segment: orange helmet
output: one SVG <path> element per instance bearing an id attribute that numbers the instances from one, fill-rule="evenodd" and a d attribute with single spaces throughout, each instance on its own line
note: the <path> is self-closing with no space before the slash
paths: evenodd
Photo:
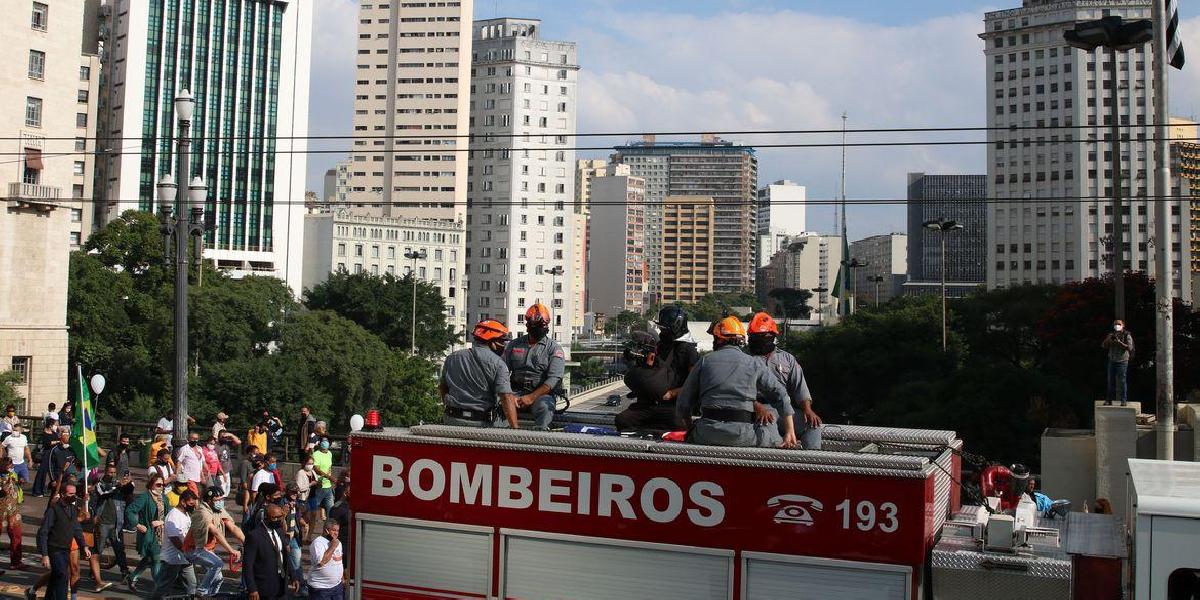
<path id="1" fill-rule="evenodd" d="M 509 334 L 509 330 L 504 324 L 492 319 L 480 321 L 473 330 L 473 335 L 477 340 L 488 343 L 499 341 L 506 341 Z"/>
<path id="2" fill-rule="evenodd" d="M 549 309 L 544 305 L 539 302 L 536 302 L 529 307 L 525 314 L 525 321 L 528 326 L 548 325 L 551 317 Z"/>
<path id="3" fill-rule="evenodd" d="M 753 317 L 750 323 L 749 330 L 749 334 L 762 334 L 769 333 L 779 337 L 780 332 L 776 323 L 768 313 L 764 312 L 758 312 Z"/>
<path id="4" fill-rule="evenodd" d="M 745 325 L 735 316 L 729 316 L 713 324 L 709 331 L 716 339 L 724 342 L 737 344 L 744 343 L 746 338 L 747 333 Z"/>

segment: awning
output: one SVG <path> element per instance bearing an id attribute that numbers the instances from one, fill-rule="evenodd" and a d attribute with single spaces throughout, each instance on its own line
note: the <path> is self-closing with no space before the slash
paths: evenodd
<path id="1" fill-rule="evenodd" d="M 41 149 L 25 148 L 25 162 L 26 168 L 37 170 L 43 170 L 42 155 Z"/>

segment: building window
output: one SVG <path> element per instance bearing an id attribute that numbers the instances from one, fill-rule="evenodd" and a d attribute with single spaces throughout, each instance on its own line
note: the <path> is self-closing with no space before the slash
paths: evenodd
<path id="1" fill-rule="evenodd" d="M 43 103 L 42 99 L 33 97 L 27 97 L 26 103 L 25 124 L 30 127 L 41 127 L 42 121 L 42 109 Z"/>
<path id="2" fill-rule="evenodd" d="M 73 164 L 73 175 L 83 175 L 85 171 L 85 165 L 84 161 L 75 161 Z"/>
<path id="3" fill-rule="evenodd" d="M 346 243 L 339 243 L 337 250 L 337 256 L 342 257 L 346 256 Z"/>
<path id="4" fill-rule="evenodd" d="M 79 246 L 81 242 L 81 232 L 70 232 L 70 244 L 73 246 Z"/>
<path id="5" fill-rule="evenodd" d="M 33 2 L 31 22 L 31 28 L 46 32 L 48 23 L 48 5 L 41 2 Z"/>
<path id="6" fill-rule="evenodd" d="M 80 81 L 90 81 L 90 76 L 91 70 L 90 66 L 80 66 L 79 77 Z"/>
<path id="7" fill-rule="evenodd" d="M 86 104 L 89 100 L 89 91 L 80 89 L 77 93 L 77 102 Z"/>
<path id="8" fill-rule="evenodd" d="M 28 356 L 13 356 L 11 363 L 11 370 L 17 373 L 20 377 L 22 382 L 28 383 L 28 377 L 30 370 L 32 357 Z"/>
<path id="9" fill-rule="evenodd" d="M 45 53 L 37 50 L 30 50 L 28 64 L 28 77 L 43 81 L 45 73 Z"/>
<path id="10" fill-rule="evenodd" d="M 78 223 L 82 221 L 82 209 L 71 209 L 71 222 Z"/>
<path id="11" fill-rule="evenodd" d="M 87 113 L 77 113 L 76 120 L 76 128 L 86 128 L 88 123 L 88 117 Z"/>
<path id="12" fill-rule="evenodd" d="M 84 195 L 84 184 L 73 184 L 72 189 L 72 198 L 82 199 Z"/>

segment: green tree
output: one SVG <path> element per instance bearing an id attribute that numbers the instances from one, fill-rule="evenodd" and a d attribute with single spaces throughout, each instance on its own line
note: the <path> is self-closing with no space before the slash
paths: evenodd
<path id="1" fill-rule="evenodd" d="M 776 288 L 768 292 L 768 296 L 777 300 L 785 316 L 804 319 L 810 318 L 812 307 L 807 303 L 812 297 L 812 292 L 806 289 L 780 288 Z"/>
<path id="2" fill-rule="evenodd" d="M 633 329 L 637 329 L 644 325 L 646 318 L 642 315 L 636 312 L 630 311 L 622 311 L 613 318 L 608 320 L 605 324 L 605 332 L 608 334 L 625 334 Z"/>
<path id="3" fill-rule="evenodd" d="M 0 409 L 10 404 L 15 405 L 21 405 L 24 399 L 15 391 L 15 386 L 22 383 L 23 379 L 18 372 L 10 370 L 0 371 Z"/>
<path id="4" fill-rule="evenodd" d="M 331 274 L 326 281 L 304 292 L 304 304 L 312 310 L 331 310 L 355 322 L 380 338 L 390 347 L 407 351 L 411 347 L 413 274 L 398 278 L 391 274 L 377 276 L 366 273 L 350 274 L 343 270 Z M 430 282 L 417 281 L 416 343 L 419 355 L 430 357 L 443 355 L 462 338 L 446 320 L 446 306 L 439 289 Z"/>

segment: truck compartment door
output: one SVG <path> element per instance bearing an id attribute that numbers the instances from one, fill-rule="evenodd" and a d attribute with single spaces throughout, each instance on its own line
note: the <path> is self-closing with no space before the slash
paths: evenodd
<path id="1" fill-rule="evenodd" d="M 832 598 L 847 600 L 906 600 L 910 598 L 911 580 L 911 567 L 772 554 L 744 552 L 743 557 L 743 599 L 748 600 L 822 600 Z"/>
<path id="2" fill-rule="evenodd" d="M 361 566 L 362 598 L 485 598 L 491 595 L 492 529 L 450 524 L 421 523 L 399 518 L 360 514 L 356 515 L 359 529 L 357 539 L 357 564 Z"/>

